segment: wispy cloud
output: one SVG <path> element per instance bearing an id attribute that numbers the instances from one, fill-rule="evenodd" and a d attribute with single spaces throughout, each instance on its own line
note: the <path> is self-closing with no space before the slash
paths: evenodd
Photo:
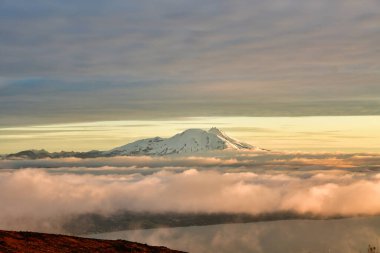
<path id="1" fill-rule="evenodd" d="M 259 147 L 272 150 L 330 151 L 353 152 L 379 152 L 380 134 L 378 130 L 380 126 L 380 116 L 349 116 L 343 117 L 324 116 L 322 117 L 184 117 L 160 119 L 105 121 L 57 124 L 41 124 L 28 126 L 8 127 L 0 127 L 0 139 L 3 145 L 0 146 L 0 153 L 13 153 L 28 149 L 45 149 L 49 151 L 87 151 L 95 149 L 100 150 L 106 150 L 129 143 L 135 140 L 157 136 L 165 138 L 172 136 L 189 128 L 195 128 L 208 129 L 215 126 L 219 127 L 233 137 Z"/>

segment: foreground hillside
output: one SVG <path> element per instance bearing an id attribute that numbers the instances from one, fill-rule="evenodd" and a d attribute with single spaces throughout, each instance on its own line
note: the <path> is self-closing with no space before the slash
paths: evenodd
<path id="1" fill-rule="evenodd" d="M 44 252 L 65 253 L 74 252 L 78 253 L 91 252 L 114 253 L 125 252 L 146 253 L 150 252 L 155 253 L 180 253 L 180 251 L 171 250 L 165 247 L 159 247 L 122 240 L 101 240 L 84 238 L 69 236 L 40 233 L 28 232 L 22 232 L 4 231 L 0 230 L 0 252 L 5 253 L 11 253 L 15 252 L 20 253 L 26 252 L 31 253 Z"/>

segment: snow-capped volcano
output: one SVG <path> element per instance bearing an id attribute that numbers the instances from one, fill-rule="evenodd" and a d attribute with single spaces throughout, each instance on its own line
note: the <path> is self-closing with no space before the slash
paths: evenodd
<path id="1" fill-rule="evenodd" d="M 86 152 L 63 151 L 50 153 L 44 150 L 26 150 L 13 154 L 4 155 L 0 156 L 0 159 L 34 159 L 57 158 L 65 158 L 70 157 L 87 158 L 108 157 L 117 156 L 150 155 L 155 156 L 177 154 L 188 154 L 219 150 L 244 150 L 267 151 L 267 150 L 258 148 L 231 138 L 217 128 L 212 128 L 207 131 L 200 129 L 189 129 L 184 131 L 169 138 L 165 138 L 157 137 L 139 140 L 107 151 L 102 151 L 94 150 Z"/>
<path id="2" fill-rule="evenodd" d="M 155 137 L 136 141 L 132 143 L 115 148 L 108 152 L 115 155 L 158 155 L 181 154 L 185 154 L 209 151 L 214 150 L 223 150 L 227 149 L 242 150 L 262 150 L 258 148 L 231 138 L 217 128 L 212 128 L 207 131 L 200 129 L 189 129 L 172 137 L 168 138 Z"/>

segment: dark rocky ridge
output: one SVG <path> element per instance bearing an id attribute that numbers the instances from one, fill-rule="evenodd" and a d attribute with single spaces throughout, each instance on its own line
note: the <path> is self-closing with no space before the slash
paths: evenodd
<path id="1" fill-rule="evenodd" d="M 147 253 L 181 253 L 182 251 L 171 250 L 165 247 L 151 246 L 144 244 L 122 240 L 102 240 L 77 237 L 62 235 L 28 232 L 24 232 L 4 231 L 0 230 L 0 252 L 5 253 L 38 253 L 42 252 L 67 253 L 71 252 L 82 253 L 119 253 L 124 252 Z"/>

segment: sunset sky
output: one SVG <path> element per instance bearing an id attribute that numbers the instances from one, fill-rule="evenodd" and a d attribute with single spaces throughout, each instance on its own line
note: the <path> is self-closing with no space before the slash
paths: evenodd
<path id="1" fill-rule="evenodd" d="M 318 151 L 380 151 L 380 2 L 376 0 L 273 0 L 269 1 L 251 0 L 195 0 L 191 1 L 171 0 L 154 1 L 94 0 L 73 1 L 29 0 L 0 0 L 0 154 L 32 148 L 44 148 L 52 151 L 106 149 L 145 137 L 157 136 L 168 137 L 187 128 L 199 127 L 206 129 L 215 125 L 232 136 L 268 149 Z"/>

